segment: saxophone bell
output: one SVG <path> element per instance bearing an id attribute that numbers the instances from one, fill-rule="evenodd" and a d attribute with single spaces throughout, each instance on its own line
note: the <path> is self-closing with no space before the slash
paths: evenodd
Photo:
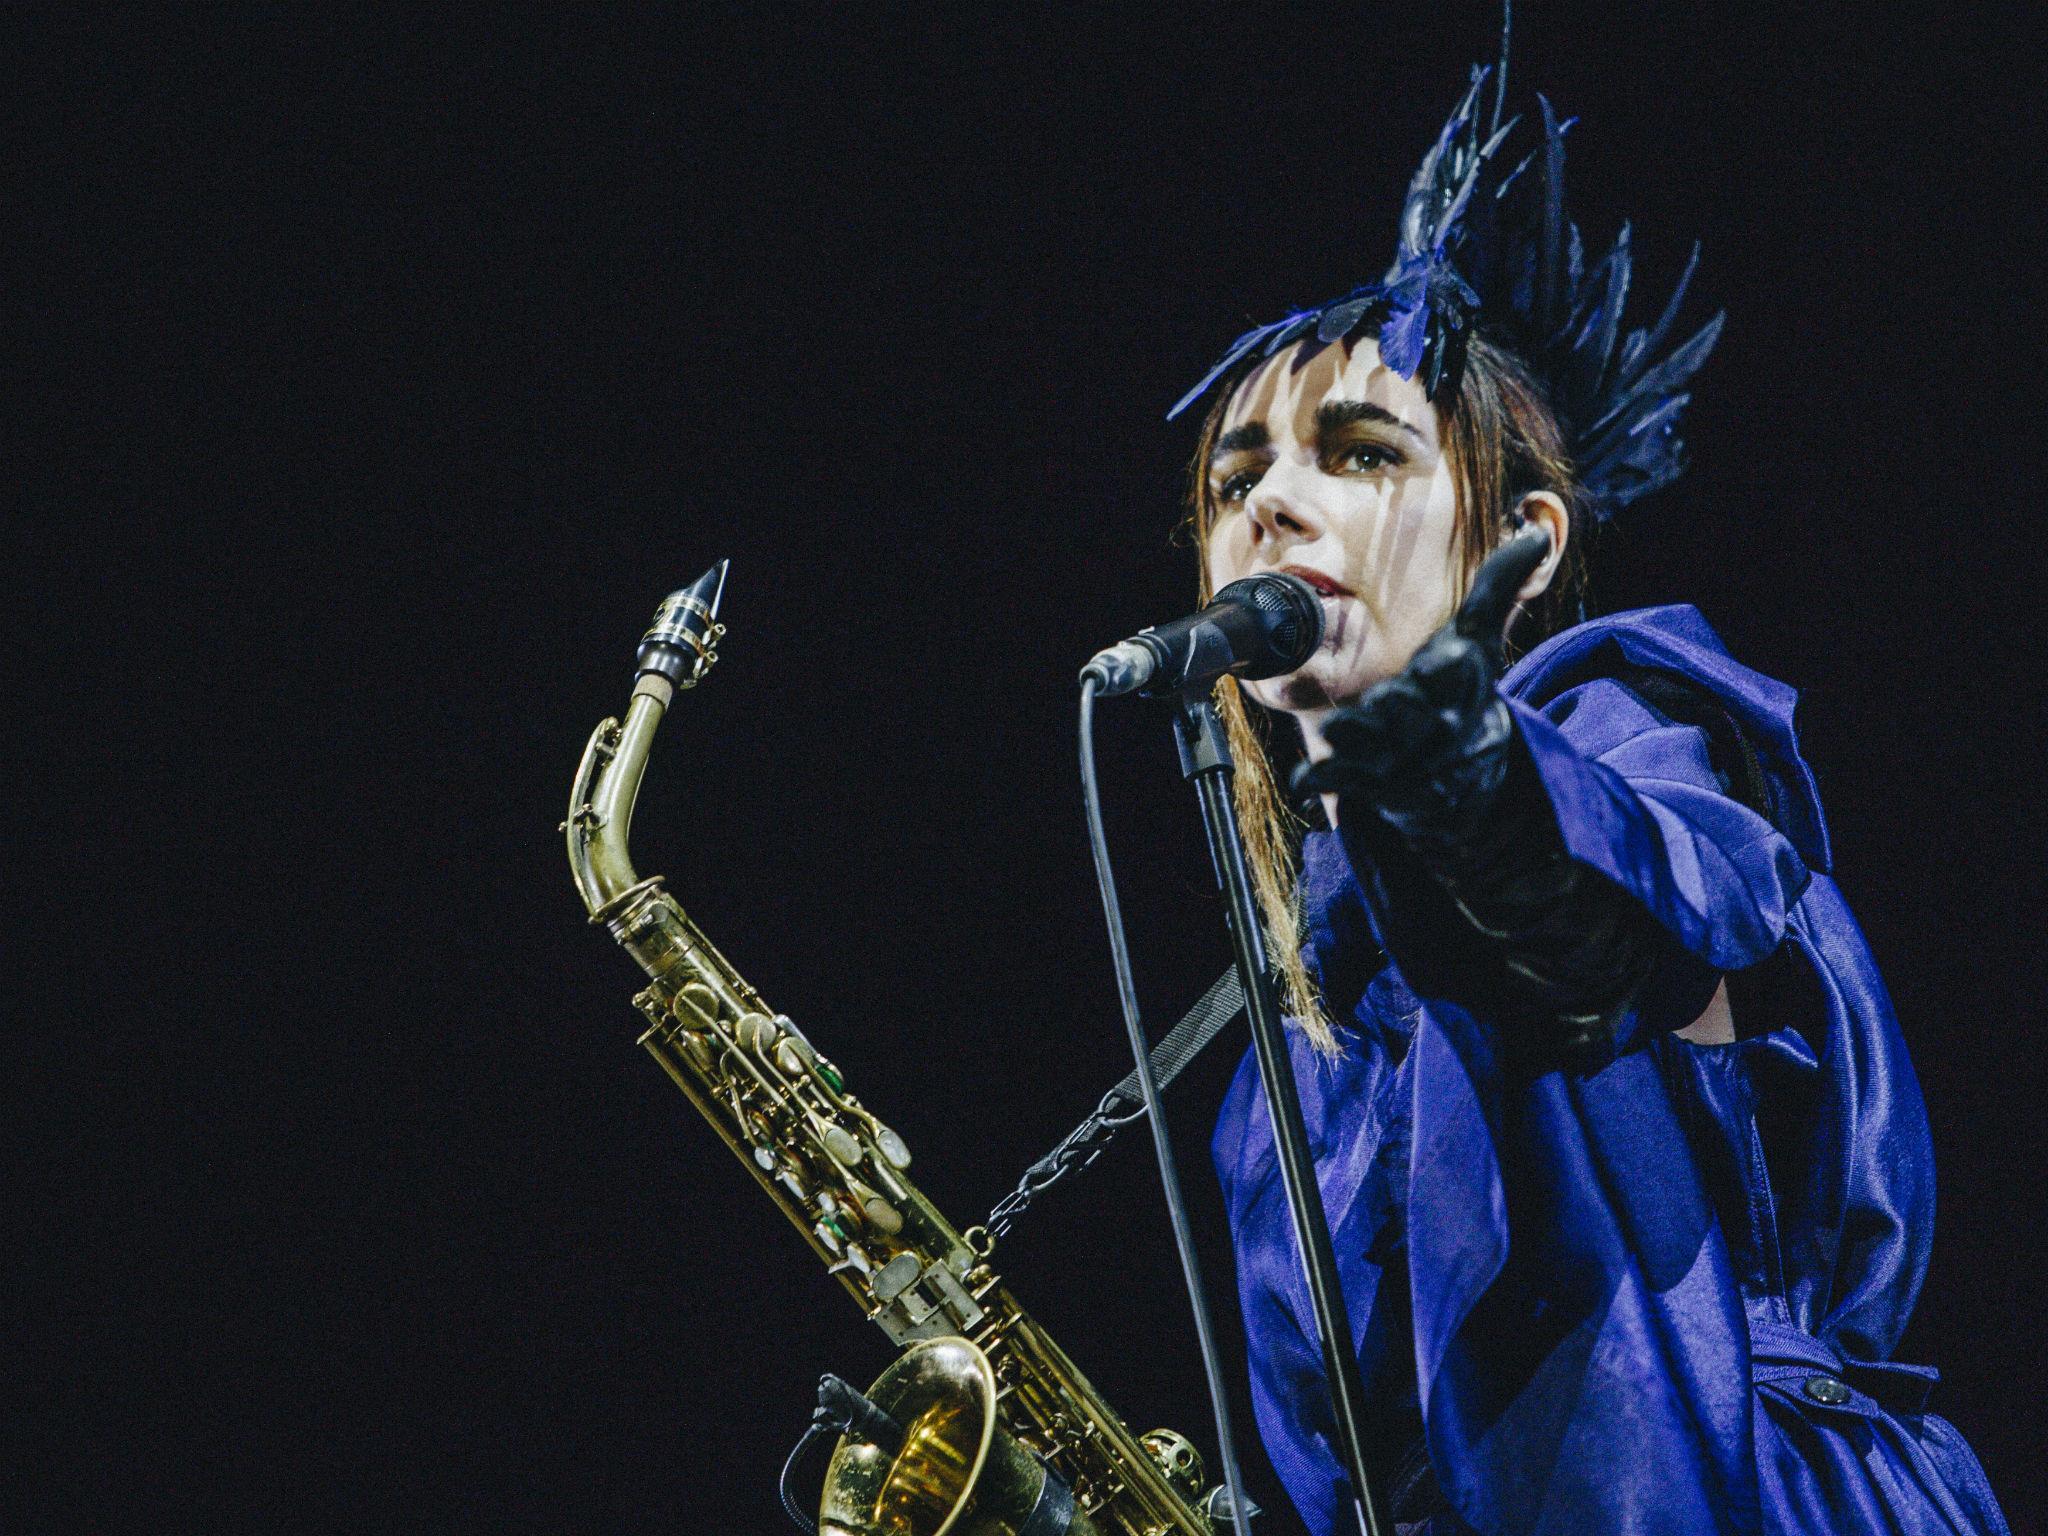
<path id="1" fill-rule="evenodd" d="M 817 1536 L 1100 1536 L 1100 1526 L 1079 1508 L 1067 1484 L 999 1422 L 997 1385 L 987 1353 L 966 1338 L 950 1337 L 914 1344 L 878 1378 L 864 1398 L 902 1437 L 892 1449 L 884 1436 L 849 1431 L 839 1442 L 827 1469 Z"/>

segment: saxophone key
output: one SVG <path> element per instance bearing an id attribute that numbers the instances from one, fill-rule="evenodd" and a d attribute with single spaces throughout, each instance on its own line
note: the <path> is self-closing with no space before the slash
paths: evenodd
<path id="1" fill-rule="evenodd" d="M 786 1034 L 790 1036 L 814 1057 L 816 1052 L 803 1032 L 787 1014 L 777 1013 L 774 1017 L 775 1023 Z"/>
<path id="2" fill-rule="evenodd" d="M 874 1270 L 873 1262 L 859 1243 L 849 1242 L 846 1246 L 844 1259 L 828 1267 L 828 1273 L 839 1273 L 846 1270 L 852 1270 L 858 1273 L 865 1279 L 872 1281 Z"/>
<path id="3" fill-rule="evenodd" d="M 898 1170 L 908 1169 L 912 1161 L 910 1150 L 900 1135 L 887 1126 L 880 1126 L 875 1133 L 876 1144 L 884 1157 Z"/>
<path id="4" fill-rule="evenodd" d="M 780 1032 L 774 1020 L 764 1013 L 750 1012 L 742 1016 L 734 1027 L 734 1033 L 742 1047 L 765 1060 L 770 1058 Z"/>
<path id="5" fill-rule="evenodd" d="M 849 1168 L 859 1165 L 863 1154 L 863 1150 L 857 1137 L 841 1125 L 827 1122 L 819 1135 L 828 1152 L 842 1166 Z"/>
<path id="6" fill-rule="evenodd" d="M 775 1178 L 800 1204 L 808 1201 L 810 1192 L 800 1177 L 801 1169 L 795 1161 L 785 1156 L 777 1156 Z"/>
<path id="7" fill-rule="evenodd" d="M 688 1029 L 699 1034 L 707 1034 L 713 1030 L 719 1011 L 716 995 L 708 985 L 700 980 L 686 984 L 678 991 L 670 1006 L 675 1018 Z"/>
<path id="8" fill-rule="evenodd" d="M 903 1215 L 887 1201 L 877 1194 L 870 1194 L 861 1204 L 861 1208 L 871 1224 L 884 1233 L 892 1236 L 901 1232 L 903 1225 Z"/>
<path id="9" fill-rule="evenodd" d="M 708 1077 L 713 1071 L 715 1058 L 709 1039 L 679 1021 L 664 1030 L 666 1038 L 680 1049 L 687 1060 L 698 1072 Z"/>

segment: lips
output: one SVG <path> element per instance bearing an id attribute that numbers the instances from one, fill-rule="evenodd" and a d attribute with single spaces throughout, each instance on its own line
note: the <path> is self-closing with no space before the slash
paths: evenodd
<path id="1" fill-rule="evenodd" d="M 1284 573 L 1298 577 L 1324 597 L 1346 597 L 1354 595 L 1349 588 L 1322 572 L 1300 566 L 1290 565 L 1281 568 Z"/>

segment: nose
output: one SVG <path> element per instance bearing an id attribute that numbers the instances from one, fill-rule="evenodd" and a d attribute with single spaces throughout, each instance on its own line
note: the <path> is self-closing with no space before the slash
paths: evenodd
<path id="1" fill-rule="evenodd" d="M 1247 497 L 1246 508 L 1254 550 L 1274 540 L 1274 548 L 1317 540 L 1324 531 L 1324 519 L 1316 504 L 1310 477 L 1315 473 L 1282 458 L 1269 466 Z"/>

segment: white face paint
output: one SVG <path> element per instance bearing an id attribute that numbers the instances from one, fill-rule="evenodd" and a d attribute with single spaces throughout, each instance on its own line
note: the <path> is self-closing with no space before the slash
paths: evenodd
<path id="1" fill-rule="evenodd" d="M 1282 352 L 1245 379 L 1229 400 L 1208 478 L 1216 513 L 1204 553 L 1214 588 L 1249 575 L 1285 569 L 1324 591 L 1325 638 L 1317 653 L 1292 675 L 1245 685 L 1257 703 L 1300 716 L 1313 754 L 1320 755 L 1316 718 L 1399 671 L 1428 636 L 1449 618 L 1462 591 L 1454 477 L 1439 440 L 1437 414 L 1419 384 L 1384 366 L 1370 337 L 1319 348 L 1312 340 Z"/>

